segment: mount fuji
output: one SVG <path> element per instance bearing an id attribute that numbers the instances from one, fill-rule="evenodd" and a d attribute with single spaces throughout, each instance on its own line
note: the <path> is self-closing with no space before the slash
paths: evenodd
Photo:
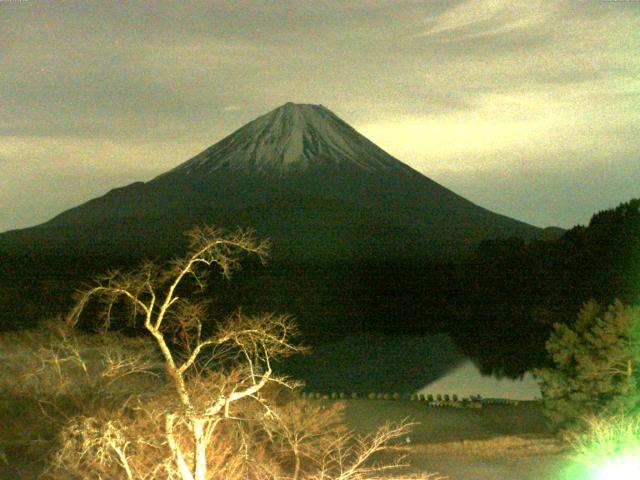
<path id="1" fill-rule="evenodd" d="M 42 252 L 63 252 L 74 255 L 101 254 L 152 255 L 171 253 L 184 244 L 183 232 L 197 224 L 208 224 L 225 228 L 252 227 L 258 236 L 272 238 L 274 257 L 306 259 L 386 259 L 423 257 L 438 258 L 459 258 L 484 239 L 517 236 L 527 239 L 543 236 L 543 230 L 482 208 L 433 181 L 385 152 L 323 106 L 288 103 L 252 121 L 191 159 L 145 183 L 139 182 L 117 189 L 69 210 L 38 226 L 0 234 L 0 249 L 22 248 Z"/>

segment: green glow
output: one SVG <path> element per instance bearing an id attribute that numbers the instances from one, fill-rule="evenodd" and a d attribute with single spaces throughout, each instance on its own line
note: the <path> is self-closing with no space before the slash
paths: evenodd
<path id="1" fill-rule="evenodd" d="M 640 455 L 631 455 L 612 459 L 604 463 L 601 467 L 597 469 L 595 476 L 593 476 L 593 480 L 634 480 L 640 477 Z"/>
<path id="2" fill-rule="evenodd" d="M 640 417 L 633 415 L 620 415 L 611 417 L 594 418 L 587 420 L 588 426 L 587 432 L 568 438 L 574 447 L 569 464 L 560 478 L 564 480 L 631 480 L 640 479 Z"/>
<path id="3" fill-rule="evenodd" d="M 592 462 L 585 464 L 584 459 L 574 456 L 572 460 L 562 469 L 562 473 L 558 476 L 553 478 L 557 480 L 636 480 L 640 478 L 640 450 L 636 449 L 635 453 L 626 453 L 607 457 L 603 456 L 599 462 Z"/>

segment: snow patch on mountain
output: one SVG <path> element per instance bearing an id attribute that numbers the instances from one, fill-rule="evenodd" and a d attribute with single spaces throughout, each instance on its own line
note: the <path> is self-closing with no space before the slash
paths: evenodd
<path id="1" fill-rule="evenodd" d="M 249 123 L 198 155 L 163 175 L 173 175 L 206 176 L 220 170 L 226 170 L 256 173 L 282 174 L 301 171 L 324 166 L 352 166 L 369 171 L 411 171 L 411 169 L 370 141 L 322 105 L 287 103 Z"/>

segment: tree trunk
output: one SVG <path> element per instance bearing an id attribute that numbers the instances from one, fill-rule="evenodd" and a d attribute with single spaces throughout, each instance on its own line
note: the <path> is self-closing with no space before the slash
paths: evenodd
<path id="1" fill-rule="evenodd" d="M 175 440 L 173 429 L 175 414 L 167 414 L 165 421 L 165 432 L 168 444 L 174 456 L 178 471 L 182 480 L 194 480 L 194 477 L 185 460 L 184 456 L 181 451 Z"/>
<path id="2" fill-rule="evenodd" d="M 205 480 L 206 478 L 207 467 L 206 458 L 206 439 L 204 435 L 204 429 L 205 419 L 199 418 L 193 420 L 193 428 L 195 448 L 195 480 Z"/>
<path id="3" fill-rule="evenodd" d="M 295 464 L 294 469 L 293 480 L 298 480 L 300 469 L 300 458 L 299 453 L 297 447 L 294 447 L 293 452 L 294 450 Z"/>

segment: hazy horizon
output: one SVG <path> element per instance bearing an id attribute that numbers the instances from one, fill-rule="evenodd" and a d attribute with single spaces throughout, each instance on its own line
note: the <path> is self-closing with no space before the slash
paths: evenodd
<path id="1" fill-rule="evenodd" d="M 534 225 L 567 227 L 587 223 L 593 213 L 640 195 L 640 54 L 640 2 L 606 1 L 379 1 L 264 4 L 260 2 L 154 1 L 108 2 L 88 1 L 47 2 L 31 1 L 0 2 L 0 28 L 3 33 L 0 134 L 0 231 L 31 226 L 119 186 L 150 179 L 190 158 L 248 122 L 286 102 L 323 104 L 394 157 L 480 206 Z"/>

